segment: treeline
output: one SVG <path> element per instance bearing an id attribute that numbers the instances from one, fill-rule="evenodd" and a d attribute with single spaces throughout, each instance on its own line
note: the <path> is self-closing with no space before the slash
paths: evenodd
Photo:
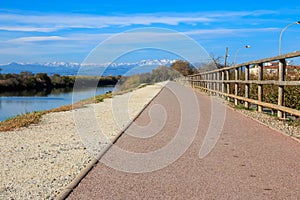
<path id="1" fill-rule="evenodd" d="M 107 76 L 99 78 L 100 77 L 90 77 L 62 76 L 56 74 L 52 76 L 49 76 L 45 73 L 40 73 L 34 74 L 30 72 L 22 72 L 19 74 L 0 74 L 0 92 L 8 91 L 31 90 L 41 90 L 57 88 L 72 88 L 76 81 L 76 87 L 102 86 L 115 85 L 122 76 Z"/>
<path id="2" fill-rule="evenodd" d="M 152 70 L 152 72 L 150 73 L 146 73 L 134 75 L 126 77 L 125 76 L 120 79 L 118 84 L 117 85 L 118 90 L 126 90 L 130 89 L 135 88 L 142 84 L 150 84 L 158 82 L 162 82 L 168 80 L 172 80 L 181 76 L 186 76 L 192 74 L 196 72 L 196 70 L 190 63 L 186 61 L 179 60 L 173 63 L 172 63 L 170 67 L 164 66 L 160 66 L 156 69 Z"/>

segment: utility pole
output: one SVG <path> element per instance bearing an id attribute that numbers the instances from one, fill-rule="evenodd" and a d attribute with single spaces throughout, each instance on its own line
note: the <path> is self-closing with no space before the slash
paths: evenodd
<path id="1" fill-rule="evenodd" d="M 228 47 L 226 47 L 225 57 L 224 66 L 225 68 L 227 66 L 227 62 L 228 52 Z"/>

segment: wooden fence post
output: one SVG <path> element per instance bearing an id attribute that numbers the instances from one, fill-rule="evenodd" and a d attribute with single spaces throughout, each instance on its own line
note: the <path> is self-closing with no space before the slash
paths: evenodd
<path id="1" fill-rule="evenodd" d="M 208 86 L 207 82 L 208 78 L 207 74 L 203 75 L 205 76 L 205 88 L 208 89 Z M 205 91 L 207 91 L 206 89 Z"/>
<path id="2" fill-rule="evenodd" d="M 245 68 L 245 81 L 249 81 L 249 65 L 246 65 Z M 249 98 L 249 91 L 250 85 L 251 84 L 247 83 L 245 85 L 245 98 Z M 249 106 L 249 102 L 245 101 L 244 105 L 246 109 L 247 108 L 248 110 Z"/>
<path id="3" fill-rule="evenodd" d="M 213 89 L 212 95 L 215 95 L 215 91 L 214 93 L 215 87 L 215 81 L 214 83 L 215 77 L 215 73 L 212 73 L 212 82 L 213 80 L 212 85 L 212 91 Z"/>
<path id="4" fill-rule="evenodd" d="M 207 74 L 207 88 L 210 89 L 211 88 L 210 81 L 209 83 L 210 79 L 210 74 Z M 210 91 L 207 90 L 206 92 L 209 92 L 210 95 Z"/>
<path id="5" fill-rule="evenodd" d="M 192 86 L 194 89 L 195 84 L 194 86 L 194 76 L 191 77 L 192 81 Z"/>
<path id="6" fill-rule="evenodd" d="M 235 68 L 235 80 L 236 82 L 239 78 L 239 68 Z M 237 97 L 238 95 L 238 84 L 239 83 L 235 82 L 235 93 L 234 93 Z M 235 98 L 234 100 L 234 104 L 237 105 L 238 105 L 238 99 Z"/>
<path id="7" fill-rule="evenodd" d="M 230 94 L 230 84 L 228 81 L 226 85 L 227 86 L 226 91 L 227 94 Z M 229 82 L 230 78 L 230 71 L 228 70 L 226 70 L 226 78 Z M 228 96 L 227 95 L 227 100 L 230 101 L 230 97 Z"/>
<path id="8" fill-rule="evenodd" d="M 210 78 L 210 74 L 207 74 L 207 89 L 210 89 L 210 81 L 209 83 Z M 207 91 L 206 90 L 206 92 L 207 92 Z"/>
<path id="9" fill-rule="evenodd" d="M 201 74 L 197 75 L 199 76 L 199 87 L 202 87 L 202 81 L 201 83 L 202 77 L 202 75 Z"/>
<path id="10" fill-rule="evenodd" d="M 280 59 L 282 60 L 279 60 L 278 78 L 279 81 L 283 81 L 285 80 L 286 68 L 286 60 L 284 59 Z M 278 87 L 278 104 L 279 106 L 283 106 L 284 104 L 284 86 L 280 85 Z M 277 115 L 280 118 L 284 118 L 284 112 L 278 110 Z"/>
<path id="11" fill-rule="evenodd" d="M 258 81 L 262 81 L 263 79 L 263 63 L 259 63 L 261 64 L 258 64 Z M 263 88 L 262 84 L 258 84 L 258 101 L 261 102 L 263 101 Z M 258 105 L 258 112 L 262 112 L 263 108 L 262 106 Z"/>
<path id="12" fill-rule="evenodd" d="M 219 93 L 220 89 L 220 82 L 217 82 L 217 90 Z M 217 81 L 221 80 L 220 79 L 220 72 L 217 72 Z M 221 96 L 219 94 L 218 92 L 218 96 Z"/>
<path id="13" fill-rule="evenodd" d="M 213 74 L 212 73 L 208 74 L 210 75 L 210 89 L 213 90 L 213 81 L 212 83 L 213 78 Z M 210 91 L 210 95 L 213 95 L 213 93 L 214 92 Z"/>
<path id="14" fill-rule="evenodd" d="M 212 84 L 212 88 L 210 89 L 215 90 L 215 83 L 213 82 L 215 79 L 215 74 L 213 73 L 212 72 L 211 77 L 212 82 L 211 82 Z M 214 95 L 214 92 L 211 93 Z"/>
<path id="15" fill-rule="evenodd" d="M 224 95 L 225 89 L 225 85 L 224 81 L 225 77 L 225 73 L 223 70 L 221 73 L 222 86 L 221 84 L 221 91 Z M 222 94 L 222 96 L 223 96 L 223 95 Z"/>
<path id="16" fill-rule="evenodd" d="M 202 75 L 199 74 L 198 77 L 199 75 L 199 87 L 202 87 L 202 80 L 201 82 L 202 78 Z"/>

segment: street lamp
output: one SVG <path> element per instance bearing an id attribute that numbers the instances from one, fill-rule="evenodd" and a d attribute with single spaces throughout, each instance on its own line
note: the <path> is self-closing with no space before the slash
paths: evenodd
<path id="1" fill-rule="evenodd" d="M 249 48 L 252 46 L 248 45 L 244 45 L 246 46 L 241 47 L 236 51 L 235 56 L 234 64 L 236 64 L 237 55 L 239 51 L 243 48 Z"/>
<path id="2" fill-rule="evenodd" d="M 300 21 L 299 21 L 289 24 L 281 30 L 279 40 L 279 55 L 281 55 L 282 49 L 282 35 L 285 30 L 291 26 L 296 24 L 300 24 Z"/>

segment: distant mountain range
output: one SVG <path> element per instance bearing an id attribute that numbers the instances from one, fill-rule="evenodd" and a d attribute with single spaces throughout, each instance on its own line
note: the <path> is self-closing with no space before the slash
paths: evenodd
<path id="1" fill-rule="evenodd" d="M 14 62 L 7 64 L 0 64 L 0 69 L 2 69 L 1 73 L 5 74 L 8 73 L 19 73 L 24 71 L 28 71 L 34 73 L 34 74 L 39 73 L 46 73 L 50 75 L 56 74 L 65 75 L 77 75 L 79 71 L 81 75 L 115 75 L 113 76 L 120 75 L 129 75 L 150 72 L 159 66 L 164 65 L 169 66 L 177 60 L 161 59 L 156 59 L 154 60 L 142 60 L 137 62 L 127 63 L 126 62 L 122 63 L 106 63 L 98 64 L 88 63 L 90 64 L 85 63 L 81 64 L 81 63 L 56 62 L 40 63 L 20 63 Z"/>

